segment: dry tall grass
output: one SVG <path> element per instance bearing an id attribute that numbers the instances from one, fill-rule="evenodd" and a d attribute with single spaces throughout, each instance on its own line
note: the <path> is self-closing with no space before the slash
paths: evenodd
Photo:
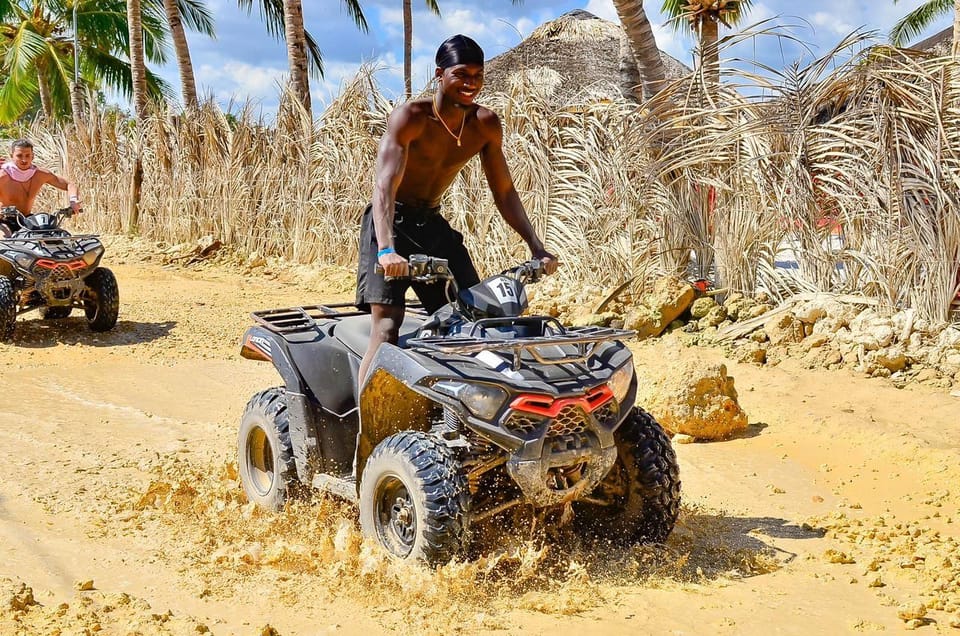
<path id="1" fill-rule="evenodd" d="M 854 34 L 826 56 L 805 67 L 791 67 L 770 81 L 724 70 L 727 86 L 746 81 L 777 92 L 777 99 L 761 101 L 730 89 L 708 96 L 697 74 L 679 81 L 641 110 L 621 102 L 577 103 L 559 111 L 548 106 L 536 83 L 516 82 L 512 93 L 489 95 L 483 100 L 503 116 L 506 151 L 518 189 L 534 224 L 565 264 L 560 273 L 571 284 L 616 284 L 635 275 L 642 281 L 662 271 L 686 271 L 693 251 L 701 273 L 715 275 L 720 285 L 748 293 L 761 287 L 779 298 L 803 289 L 862 292 L 897 307 L 911 306 L 934 323 L 948 320 L 960 262 L 960 77 L 956 61 L 925 58 L 886 48 L 863 48 L 863 36 Z M 70 171 L 85 193 L 89 224 L 102 231 L 121 232 L 129 199 L 129 172 L 137 149 L 145 156 L 141 233 L 150 238 L 176 244 L 211 234 L 241 250 L 306 262 L 352 264 L 356 258 L 359 214 L 371 195 L 375 150 L 391 107 L 365 68 L 315 123 L 291 106 L 283 106 L 271 126 L 255 119 L 249 106 L 230 118 L 211 103 L 189 120 L 164 111 L 151 118 L 138 135 L 127 121 L 101 115 L 80 135 L 33 129 L 40 146 L 71 159 Z M 445 212 L 462 231 L 482 271 L 492 272 L 525 256 L 523 245 L 496 213 L 478 162 L 469 164 L 446 197 Z M 773 265 L 783 246 L 793 245 L 799 268 L 787 273 Z M 830 232 L 840 227 L 842 241 Z"/>

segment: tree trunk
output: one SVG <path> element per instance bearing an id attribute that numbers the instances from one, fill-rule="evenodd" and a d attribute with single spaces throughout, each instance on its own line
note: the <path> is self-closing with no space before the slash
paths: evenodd
<path id="1" fill-rule="evenodd" d="M 704 18 L 700 23 L 701 30 L 700 37 L 700 53 L 699 60 L 705 86 L 709 94 L 713 95 L 715 90 L 719 85 L 719 60 L 718 39 L 719 25 L 717 21 Z"/>
<path id="2" fill-rule="evenodd" d="M 38 86 L 42 109 L 45 119 L 49 122 L 53 122 L 53 111 L 52 96 L 48 85 L 45 80 L 43 72 L 38 69 Z"/>
<path id="3" fill-rule="evenodd" d="M 402 10 L 403 16 L 404 46 L 404 71 L 405 93 L 406 99 L 409 100 L 412 94 L 412 31 L 412 0 L 403 0 Z"/>
<path id="4" fill-rule="evenodd" d="M 147 108 L 146 67 L 145 69 L 141 0 L 127 0 L 128 24 L 130 49 L 129 53 L 131 70 L 133 99 L 136 116 L 139 122 L 143 122 L 147 115 Z"/>
<path id="5" fill-rule="evenodd" d="M 283 0 L 285 31 L 287 46 L 291 88 L 295 97 L 309 114 L 311 111 L 311 99 L 309 85 L 304 25 L 301 0 Z"/>
<path id="6" fill-rule="evenodd" d="M 625 99 L 636 102 L 640 101 L 642 90 L 642 80 L 633 50 L 627 37 L 624 33 L 620 38 L 619 86 L 621 94 Z"/>
<path id="7" fill-rule="evenodd" d="M 952 51 L 952 57 L 960 57 L 960 0 L 955 0 L 955 6 L 953 30 Z"/>
<path id="8" fill-rule="evenodd" d="M 169 27 L 174 45 L 182 86 L 182 93 L 185 109 L 190 110 L 196 110 L 199 106 L 195 81 L 189 47 L 176 0 L 163 0 Z"/>
<path id="9" fill-rule="evenodd" d="M 71 85 L 71 106 L 73 122 L 78 131 L 82 128 L 85 116 L 83 98 L 83 88 L 81 83 L 74 81 Z"/>
<path id="10" fill-rule="evenodd" d="M 139 233 L 139 221 L 143 176 L 143 166 L 141 153 L 138 147 L 134 161 L 133 170 L 131 176 L 130 202 L 129 203 L 127 223 L 127 230 L 128 234 L 135 235 Z"/>
<path id="11" fill-rule="evenodd" d="M 662 89 L 666 83 L 664 65 L 650 24 L 643 7 L 643 0 L 612 0 L 625 31 L 638 66 L 640 70 L 643 86 L 643 93 L 645 97 L 651 97 Z"/>

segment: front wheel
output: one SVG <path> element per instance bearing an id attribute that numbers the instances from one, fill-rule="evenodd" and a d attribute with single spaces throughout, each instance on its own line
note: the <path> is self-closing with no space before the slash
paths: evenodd
<path id="1" fill-rule="evenodd" d="M 440 565 L 463 553 L 467 547 L 469 536 L 469 488 L 459 461 L 448 447 L 439 440 L 423 432 L 406 431 L 388 437 L 377 446 L 366 462 L 360 486 L 360 523 L 364 534 L 375 539 L 395 557 L 425 561 L 430 565 Z"/>
<path id="2" fill-rule="evenodd" d="M 90 330 L 97 332 L 103 332 L 113 328 L 117 322 L 119 310 L 119 291 L 116 278 L 110 269 L 99 267 L 86 277 L 83 303 Z"/>
<path id="3" fill-rule="evenodd" d="M 276 387 L 259 392 L 250 399 L 243 415 L 238 435 L 238 470 L 242 487 L 249 500 L 268 510 L 281 511 L 299 485 L 289 432 L 289 412 L 284 388 Z"/>
<path id="4" fill-rule="evenodd" d="M 17 298 L 12 283 L 7 277 L 0 275 L 0 342 L 4 342 L 8 341 L 12 338 L 14 331 L 16 322 Z"/>
<path id="5" fill-rule="evenodd" d="M 618 454 L 617 461 L 607 476 L 590 495 L 591 501 L 605 504 L 581 502 L 576 506 L 575 524 L 587 534 L 611 541 L 658 543 L 665 541 L 675 525 L 679 513 L 681 484 L 676 456 L 668 437 L 662 428 L 650 414 L 638 408 L 633 411 L 614 433 Z"/>

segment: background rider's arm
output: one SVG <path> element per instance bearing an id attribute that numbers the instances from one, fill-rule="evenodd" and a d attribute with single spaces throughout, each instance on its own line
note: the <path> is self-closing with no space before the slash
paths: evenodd
<path id="1" fill-rule="evenodd" d="M 521 237 L 527 244 L 535 258 L 548 255 L 542 242 L 536 233 L 527 215 L 514 185 L 502 148 L 502 128 L 498 117 L 494 113 L 489 113 L 493 120 L 484 122 L 489 138 L 481 153 L 481 162 L 498 211 L 505 220 Z"/>
<path id="2" fill-rule="evenodd" d="M 75 184 L 51 172 L 46 173 L 46 183 L 59 189 L 67 191 L 72 207 L 76 208 L 79 207 L 79 201 L 78 190 Z"/>

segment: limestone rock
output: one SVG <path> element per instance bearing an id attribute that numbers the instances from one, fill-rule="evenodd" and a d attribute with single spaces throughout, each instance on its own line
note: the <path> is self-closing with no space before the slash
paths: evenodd
<path id="1" fill-rule="evenodd" d="M 711 310 L 718 306 L 715 300 L 711 297 L 703 297 L 695 300 L 690 308 L 690 313 L 692 317 L 698 320 L 707 316 Z"/>
<path id="2" fill-rule="evenodd" d="M 605 327 L 609 325 L 612 320 L 618 318 L 617 314 L 613 312 L 604 312 L 599 314 L 595 313 L 582 314 L 576 315 L 571 318 L 571 325 L 576 327 L 589 326 L 596 326 Z"/>
<path id="3" fill-rule="evenodd" d="M 710 365 L 689 361 L 671 368 L 662 376 L 654 381 L 653 394 L 648 402 L 642 402 L 666 430 L 676 434 L 689 435 L 697 439 L 710 440 L 726 439 L 745 429 L 748 424 L 748 418 L 739 405 L 733 377 L 728 376 L 725 365 Z"/>
<path id="4" fill-rule="evenodd" d="M 704 330 L 710 327 L 717 327 L 725 321 L 727 317 L 726 309 L 723 306 L 715 305 L 708 311 L 708 313 L 699 320 L 698 325 L 701 330 Z"/>
<path id="5" fill-rule="evenodd" d="M 22 582 L 14 581 L 7 579 L 0 579 L 0 602 L 9 609 L 14 612 L 24 612 L 28 610 L 30 606 L 37 605 L 33 594 L 33 590 Z"/>
<path id="6" fill-rule="evenodd" d="M 907 365 L 907 359 L 902 350 L 898 348 L 892 348 L 877 351 L 873 356 L 872 364 L 885 368 L 893 373 L 903 370 Z"/>
<path id="7" fill-rule="evenodd" d="M 806 336 L 802 322 L 797 319 L 790 313 L 786 313 L 771 317 L 764 323 L 764 329 L 772 345 L 789 344 L 800 343 Z"/>
<path id="8" fill-rule="evenodd" d="M 625 328 L 637 331 L 637 338 L 642 339 L 659 336 L 666 328 L 689 308 L 695 297 L 695 290 L 690 284 L 673 277 L 666 277 L 658 280 L 651 291 L 643 297 L 641 304 L 634 307 L 624 318 L 624 324 Z"/>
<path id="9" fill-rule="evenodd" d="M 748 341 L 748 342 L 734 350 L 733 354 L 735 359 L 740 362 L 745 362 L 759 364 L 765 364 L 767 356 L 767 348 L 758 342 Z"/>

